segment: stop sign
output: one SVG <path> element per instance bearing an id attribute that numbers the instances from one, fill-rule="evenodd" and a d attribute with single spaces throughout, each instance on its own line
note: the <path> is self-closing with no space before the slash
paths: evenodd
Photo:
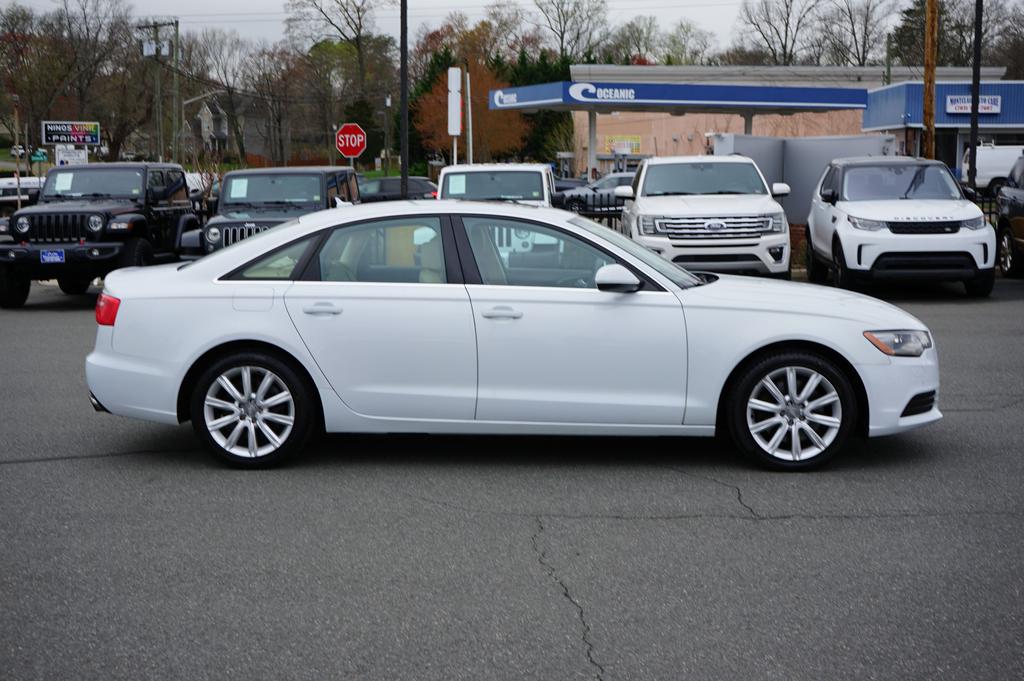
<path id="1" fill-rule="evenodd" d="M 336 148 L 341 155 L 346 158 L 357 158 L 365 151 L 367 142 L 366 134 L 359 124 L 353 123 L 345 123 L 337 130 L 336 137 Z"/>

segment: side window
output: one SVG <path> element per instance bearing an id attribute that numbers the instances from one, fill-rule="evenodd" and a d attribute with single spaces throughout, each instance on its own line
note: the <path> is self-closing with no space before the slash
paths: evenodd
<path id="1" fill-rule="evenodd" d="M 174 201 L 188 201 L 188 192 L 183 172 L 175 170 L 171 170 L 166 173 L 167 184 L 166 189 L 166 194 L 169 200 Z"/>
<path id="2" fill-rule="evenodd" d="M 627 186 L 632 184 L 635 178 L 628 176 L 621 176 L 617 179 L 616 186 Z"/>
<path id="3" fill-rule="evenodd" d="M 356 176 L 354 173 L 347 173 L 347 184 L 348 188 L 347 197 L 347 201 L 354 203 L 359 201 L 360 194 Z"/>
<path id="4" fill-rule="evenodd" d="M 829 188 L 835 188 L 836 182 L 835 183 L 837 172 L 834 166 L 828 169 L 822 181 L 819 193 Z"/>
<path id="5" fill-rule="evenodd" d="M 381 182 L 381 191 L 387 193 L 396 193 L 400 191 L 400 180 L 390 179 L 383 179 Z M 414 180 L 409 180 L 409 186 L 410 192 L 416 191 L 416 185 Z"/>
<path id="6" fill-rule="evenodd" d="M 232 279 L 249 280 L 291 280 L 296 274 L 295 269 L 305 251 L 312 241 L 314 237 L 308 237 L 277 250 L 256 260 L 231 277 Z"/>
<path id="7" fill-rule="evenodd" d="M 641 176 L 645 166 L 641 165 L 642 166 L 638 167 L 633 177 L 632 182 L 633 193 L 635 197 L 640 197 L 640 182 Z"/>
<path id="8" fill-rule="evenodd" d="M 147 184 L 148 190 L 152 190 L 155 195 L 155 200 L 160 201 L 164 200 L 164 194 L 165 184 L 163 171 L 155 170 L 148 171 Z"/>
<path id="9" fill-rule="evenodd" d="M 595 288 L 594 275 L 600 267 L 615 262 L 613 258 L 577 237 L 537 224 L 493 217 L 467 217 L 463 221 L 483 284 L 572 288 Z"/>
<path id="10" fill-rule="evenodd" d="M 318 256 L 320 280 L 328 282 L 429 283 L 447 283 L 439 217 L 409 217 L 372 222 L 337 228 L 326 241 Z"/>

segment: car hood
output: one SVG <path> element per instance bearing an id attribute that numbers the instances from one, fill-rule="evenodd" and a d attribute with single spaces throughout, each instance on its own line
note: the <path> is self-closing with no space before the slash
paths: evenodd
<path id="1" fill-rule="evenodd" d="M 324 209 L 320 207 L 306 209 L 286 209 L 276 208 L 229 211 L 217 214 L 209 220 L 208 224 L 216 224 L 250 222 L 256 222 L 262 224 L 276 224 L 297 218 L 310 213 Z"/>
<path id="2" fill-rule="evenodd" d="M 24 208 L 18 212 L 18 216 L 57 214 L 76 214 L 89 213 L 113 215 L 138 212 L 141 206 L 129 200 L 118 201 L 103 200 L 101 201 L 58 201 L 42 203 Z"/>
<path id="3" fill-rule="evenodd" d="M 641 197 L 636 200 L 638 212 L 642 214 L 672 216 L 709 216 L 718 217 L 775 214 L 783 211 L 780 205 L 769 196 L 765 195 L 695 195 L 685 196 Z"/>
<path id="4" fill-rule="evenodd" d="M 731 275 L 717 275 L 717 281 L 684 291 L 683 297 L 684 306 L 696 305 L 728 309 L 758 311 L 776 311 L 781 313 L 804 315 L 821 319 L 838 319 L 864 323 L 866 329 L 909 329 L 928 330 L 922 322 L 898 307 L 869 296 L 845 290 L 811 284 Z"/>
<path id="5" fill-rule="evenodd" d="M 924 222 L 966 220 L 982 216 L 982 210 L 970 200 L 909 200 L 859 201 L 842 201 L 837 204 L 838 208 L 848 215 L 859 218 L 889 222 L 904 221 Z"/>

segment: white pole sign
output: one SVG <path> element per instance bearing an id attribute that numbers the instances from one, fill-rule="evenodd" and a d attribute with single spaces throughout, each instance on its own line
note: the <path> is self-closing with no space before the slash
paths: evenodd
<path id="1" fill-rule="evenodd" d="M 462 133 L 461 106 L 462 78 L 461 69 L 457 67 L 452 67 L 448 69 L 448 133 L 452 136 L 458 136 Z"/>

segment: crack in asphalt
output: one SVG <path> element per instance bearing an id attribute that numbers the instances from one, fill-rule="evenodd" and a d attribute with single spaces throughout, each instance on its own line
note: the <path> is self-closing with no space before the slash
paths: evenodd
<path id="1" fill-rule="evenodd" d="M 561 588 L 564 598 L 570 602 L 574 607 L 581 625 L 581 639 L 585 647 L 585 654 L 588 662 L 595 670 L 594 678 L 599 681 L 603 681 L 605 669 L 594 657 L 594 646 L 590 638 L 591 628 L 587 621 L 583 607 L 574 597 L 565 581 L 560 577 L 552 564 L 547 561 L 546 552 L 539 547 L 539 537 L 545 530 L 542 520 L 539 516 L 533 516 L 538 529 L 531 535 L 532 547 L 537 556 L 538 563 L 542 566 L 552 580 Z"/>
<path id="2" fill-rule="evenodd" d="M 94 459 L 141 455 L 163 454 L 193 452 L 199 450 L 193 449 L 153 450 L 147 449 L 142 450 L 135 450 L 123 452 L 112 452 L 93 454 L 22 458 L 0 460 L 0 466 L 5 465 L 40 463 L 75 460 Z"/>
<path id="3" fill-rule="evenodd" d="M 741 488 L 737 485 L 722 481 L 710 476 L 696 474 L 690 471 L 670 466 L 666 466 L 668 469 L 686 476 L 707 481 L 732 490 L 735 494 L 738 504 L 744 508 L 753 518 L 761 520 L 770 519 L 770 516 L 764 516 L 756 511 L 751 505 L 744 501 Z"/>

